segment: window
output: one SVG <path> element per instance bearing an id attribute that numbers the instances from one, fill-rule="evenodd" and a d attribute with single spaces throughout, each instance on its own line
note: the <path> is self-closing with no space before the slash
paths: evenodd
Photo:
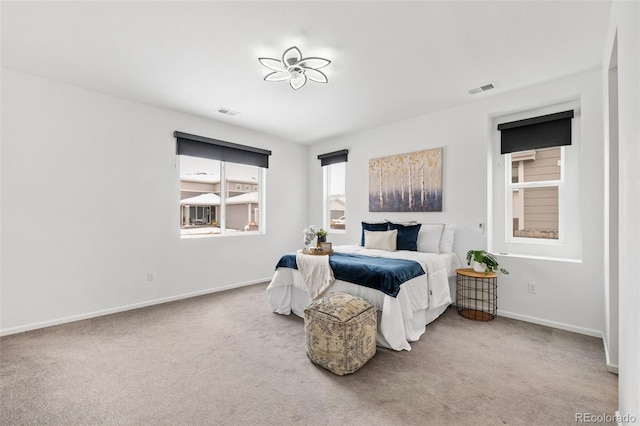
<path id="1" fill-rule="evenodd" d="M 184 206 L 186 207 L 183 211 L 183 223 L 188 223 L 193 226 L 201 225 L 205 224 L 209 224 L 213 221 L 215 216 L 212 213 L 212 206 Z"/>
<path id="2" fill-rule="evenodd" d="M 265 178 L 268 159 L 253 155 L 257 152 L 265 157 L 271 152 L 177 132 L 180 175 L 180 232 L 182 237 L 209 235 L 229 235 L 254 232 L 264 232 L 262 226 L 264 219 L 260 214 L 266 209 L 260 208 L 264 199 Z M 245 189 L 253 187 L 256 191 L 248 192 L 239 192 L 235 189 L 242 189 L 243 185 L 236 182 L 252 182 L 244 185 Z M 238 152 L 243 149 L 255 150 L 245 158 Z M 236 161 L 223 161 L 228 158 Z"/>
<path id="3" fill-rule="evenodd" d="M 490 205 L 491 225 L 489 240 L 489 249 L 494 252 L 539 257 L 548 257 L 574 260 L 581 258 L 580 163 L 579 114 L 578 104 L 571 103 L 499 118 L 494 121 L 497 130 L 491 166 L 492 174 L 489 190 L 492 201 Z"/>
<path id="4" fill-rule="evenodd" d="M 323 169 L 323 193 L 324 197 L 323 202 L 324 207 L 323 228 L 338 232 L 346 230 L 346 184 L 345 179 L 348 150 L 343 150 L 325 154 L 319 155 Z"/>
<path id="5" fill-rule="evenodd" d="M 338 229 L 342 230 L 346 230 L 346 218 L 345 214 L 346 208 L 345 185 L 345 163 L 338 163 L 330 165 L 324 167 L 325 183 L 325 198 L 327 206 L 325 210 L 325 214 L 328 219 L 324 219 L 325 227 L 334 230 Z"/>

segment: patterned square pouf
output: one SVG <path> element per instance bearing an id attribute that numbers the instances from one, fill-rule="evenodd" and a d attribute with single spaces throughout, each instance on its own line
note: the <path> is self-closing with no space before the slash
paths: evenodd
<path id="1" fill-rule="evenodd" d="M 339 375 L 351 374 L 360 368 L 376 354 L 377 315 L 375 307 L 367 301 L 361 298 L 342 293 L 334 293 L 312 302 L 305 310 L 305 334 L 307 354 L 311 361 Z"/>

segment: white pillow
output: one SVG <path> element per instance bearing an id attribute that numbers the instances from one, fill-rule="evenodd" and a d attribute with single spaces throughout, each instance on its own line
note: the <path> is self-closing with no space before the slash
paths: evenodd
<path id="1" fill-rule="evenodd" d="M 418 234 L 417 247 L 418 252 L 436 253 L 440 253 L 440 242 L 444 227 L 444 224 L 422 224 Z"/>
<path id="2" fill-rule="evenodd" d="M 451 253 L 453 250 L 455 231 L 456 225 L 445 225 L 440 239 L 439 249 L 440 253 Z"/>
<path id="3" fill-rule="evenodd" d="M 378 249 L 390 251 L 396 251 L 397 237 L 397 230 L 385 231 L 372 231 L 364 230 L 365 240 L 364 247 L 368 249 Z"/>

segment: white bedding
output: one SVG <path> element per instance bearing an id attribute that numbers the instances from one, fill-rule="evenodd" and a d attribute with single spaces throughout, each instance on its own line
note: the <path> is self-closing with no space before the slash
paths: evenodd
<path id="1" fill-rule="evenodd" d="M 461 267 L 456 253 L 436 254 L 401 250 L 393 252 L 382 250 L 366 249 L 361 246 L 335 246 L 333 251 L 379 257 L 406 259 L 418 262 L 426 273 L 403 283 L 397 297 L 391 297 L 378 290 L 339 280 L 336 280 L 327 293 L 336 292 L 343 292 L 364 298 L 373 304 L 378 311 L 378 328 L 377 345 L 396 350 L 411 350 L 409 342 L 418 340 L 425 331 L 425 326 L 442 314 L 451 302 L 449 278 L 455 278 L 455 269 Z M 268 299 L 274 312 L 287 315 L 292 313 L 304 318 L 304 309 L 312 300 L 308 293 L 298 270 L 278 267 L 267 290 Z"/>

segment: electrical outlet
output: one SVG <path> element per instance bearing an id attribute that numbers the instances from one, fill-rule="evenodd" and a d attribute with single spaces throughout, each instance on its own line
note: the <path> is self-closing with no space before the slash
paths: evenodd
<path id="1" fill-rule="evenodd" d="M 537 288 L 537 284 L 534 282 L 529 282 L 528 285 L 528 292 L 532 294 L 536 294 Z"/>
<path id="2" fill-rule="evenodd" d="M 484 223 L 482 222 L 478 222 L 477 227 L 477 231 L 480 235 L 481 234 L 484 232 Z"/>
<path id="3" fill-rule="evenodd" d="M 155 272 L 152 271 L 148 271 L 147 276 L 147 281 L 151 282 L 155 280 Z"/>

